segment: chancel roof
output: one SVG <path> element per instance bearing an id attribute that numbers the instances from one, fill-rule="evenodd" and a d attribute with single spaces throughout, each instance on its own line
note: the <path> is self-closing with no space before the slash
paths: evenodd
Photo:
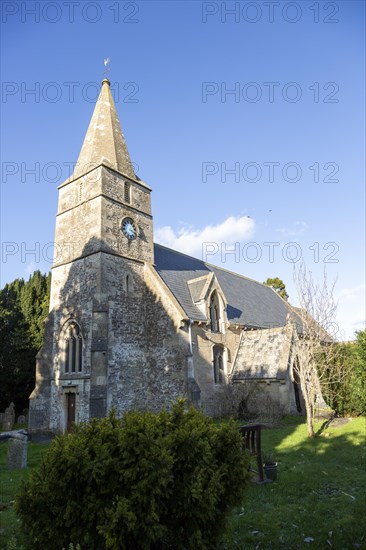
<path id="1" fill-rule="evenodd" d="M 264 328 L 285 326 L 288 319 L 289 308 L 284 300 L 270 287 L 243 276 L 212 265 L 205 262 L 157 244 L 154 244 L 155 269 L 171 291 L 186 313 L 188 317 L 195 321 L 207 321 L 206 316 L 195 304 L 194 299 L 198 297 L 203 287 L 205 279 L 199 279 L 213 272 L 227 300 L 227 316 L 230 323 L 251 327 Z M 193 283 L 196 278 L 198 283 Z"/>

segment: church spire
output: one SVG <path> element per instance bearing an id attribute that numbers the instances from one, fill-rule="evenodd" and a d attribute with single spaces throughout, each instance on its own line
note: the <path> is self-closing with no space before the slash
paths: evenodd
<path id="1" fill-rule="evenodd" d="M 80 152 L 77 164 L 74 171 L 73 178 L 79 177 L 92 168 L 98 165 L 103 164 L 124 175 L 135 180 L 136 178 L 134 171 L 123 134 L 121 128 L 117 113 L 111 93 L 109 80 L 106 77 L 102 82 L 102 88 L 98 99 Z"/>

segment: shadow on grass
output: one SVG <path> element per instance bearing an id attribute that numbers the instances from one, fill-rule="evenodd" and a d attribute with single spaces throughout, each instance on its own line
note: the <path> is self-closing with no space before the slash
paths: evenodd
<path id="1" fill-rule="evenodd" d="M 324 422 L 323 423 L 317 431 L 316 434 L 316 436 L 320 436 L 329 426 L 332 420 L 333 419 L 329 419 Z"/>
<path id="2" fill-rule="evenodd" d="M 265 451 L 274 450 L 278 463 L 278 480 L 269 485 L 261 486 L 251 485 L 244 497 L 242 506 L 231 514 L 228 534 L 222 542 L 222 548 L 230 549 L 235 548 L 289 549 L 314 548 L 320 549 L 331 548 L 342 550 L 357 548 L 362 549 L 366 548 L 365 498 L 366 458 L 365 442 L 366 422 L 365 418 L 358 418 L 343 426 L 333 428 L 332 425 L 316 424 L 317 436 L 311 439 L 306 436 L 306 424 L 288 425 L 278 429 L 268 429 L 262 431 L 262 447 Z"/>
<path id="3" fill-rule="evenodd" d="M 340 427 L 325 426 L 318 422 L 315 427 L 318 435 L 312 439 L 307 438 L 305 421 L 298 418 L 286 421 L 282 428 L 264 429 L 262 433 L 262 446 L 265 451 L 274 450 L 278 464 L 278 480 L 268 485 L 257 485 L 250 483 L 243 497 L 243 505 L 233 511 L 230 516 L 227 535 L 222 539 L 221 548 L 227 550 L 237 549 L 244 550 L 258 549 L 269 550 L 283 549 L 292 550 L 305 548 L 345 550 L 366 549 L 365 531 L 366 486 L 366 451 L 365 446 L 366 418 L 358 418 Z M 1 528 L 5 530 L 0 535 L 0 547 L 6 548 L 11 536 L 21 542 L 17 519 L 10 503 L 13 499 L 22 478 L 26 477 L 27 471 L 17 471 L 9 477 L 9 472 L 1 467 L 0 480 L 0 495 L 7 508 L 0 514 Z M 37 466 L 49 445 L 30 443 L 28 471 Z M 0 449 L 0 465 L 5 466 L 5 444 Z"/>

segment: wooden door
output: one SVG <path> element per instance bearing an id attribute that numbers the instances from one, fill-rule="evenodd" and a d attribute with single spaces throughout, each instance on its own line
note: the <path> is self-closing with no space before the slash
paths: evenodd
<path id="1" fill-rule="evenodd" d="M 74 393 L 70 393 L 68 394 L 67 395 L 67 432 L 71 432 L 72 426 L 72 425 L 75 421 L 75 395 Z"/>

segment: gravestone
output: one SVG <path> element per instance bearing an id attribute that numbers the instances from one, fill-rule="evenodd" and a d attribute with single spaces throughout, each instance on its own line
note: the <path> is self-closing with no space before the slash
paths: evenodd
<path id="1" fill-rule="evenodd" d="M 3 426 L 3 430 L 7 431 L 11 430 L 15 422 L 15 407 L 13 401 L 5 411 L 2 426 Z"/>
<path id="2" fill-rule="evenodd" d="M 17 422 L 18 424 L 22 424 L 26 423 L 26 419 L 25 415 L 19 415 Z"/>
<path id="3" fill-rule="evenodd" d="M 28 418 L 29 410 L 30 409 L 27 408 L 23 409 L 22 414 L 23 415 L 25 416 L 25 422 L 28 423 Z"/>
<path id="4" fill-rule="evenodd" d="M 8 440 L 7 465 L 8 469 L 14 470 L 15 469 L 22 469 L 27 467 L 27 452 L 28 440 L 27 436 L 19 433 L 14 433 Z"/>

